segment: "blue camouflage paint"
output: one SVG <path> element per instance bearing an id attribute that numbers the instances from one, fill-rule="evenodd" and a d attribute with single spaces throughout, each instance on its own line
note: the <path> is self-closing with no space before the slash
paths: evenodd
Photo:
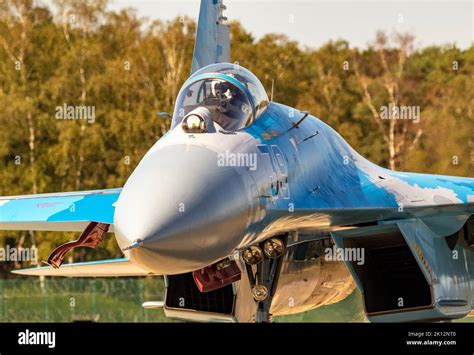
<path id="1" fill-rule="evenodd" d="M 474 179 L 470 178 L 435 175 L 412 173 L 404 173 L 389 171 L 391 175 L 400 179 L 415 187 L 434 189 L 442 187 L 452 190 L 464 203 L 468 203 L 468 197 L 469 195 L 473 196 Z"/>
<path id="2" fill-rule="evenodd" d="M 64 222 L 95 221 L 105 223 L 113 223 L 114 209 L 113 205 L 117 200 L 121 190 L 115 189 L 113 190 L 104 190 L 105 193 L 90 193 L 86 192 L 80 193 L 74 195 L 70 194 L 58 195 L 57 194 L 23 198 L 11 197 L 5 197 L 0 200 L 0 223 L 42 222 Z"/>
<path id="3" fill-rule="evenodd" d="M 249 127 L 244 130 L 265 145 L 278 145 L 283 152 L 290 170 L 302 170 L 298 175 L 305 178 L 295 181 L 289 181 L 292 194 L 291 200 L 296 202 L 299 209 L 325 209 L 376 208 L 397 209 L 403 201 L 396 194 L 397 187 L 402 187 L 403 182 L 414 188 L 424 189 L 431 194 L 436 194 L 436 189 L 445 189 L 450 191 L 459 199 L 458 203 L 467 203 L 470 196 L 474 196 L 474 179 L 467 178 L 396 172 L 379 167 L 366 160 L 350 147 L 337 132 L 314 116 L 309 116 L 296 128 L 289 130 L 293 123 L 301 119 L 302 113 L 287 106 L 271 103 L 266 111 Z M 285 201 L 278 200 L 274 209 L 287 208 Z M 297 149 L 290 143 L 290 139 L 298 140 Z M 303 142 L 303 140 L 318 131 L 318 135 Z M 390 182 L 390 189 L 380 185 Z"/>

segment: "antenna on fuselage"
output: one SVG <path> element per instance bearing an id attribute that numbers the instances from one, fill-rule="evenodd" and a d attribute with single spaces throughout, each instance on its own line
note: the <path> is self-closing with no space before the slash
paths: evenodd
<path id="1" fill-rule="evenodd" d="M 273 102 L 274 90 L 274 81 L 276 80 L 272 79 L 271 92 L 271 96 L 270 101 Z"/>

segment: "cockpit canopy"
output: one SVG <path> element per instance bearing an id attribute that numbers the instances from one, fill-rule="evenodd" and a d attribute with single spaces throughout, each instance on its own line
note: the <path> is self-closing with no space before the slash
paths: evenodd
<path id="1" fill-rule="evenodd" d="M 211 113 L 213 121 L 217 123 L 225 130 L 232 131 L 244 128 L 258 118 L 268 105 L 268 97 L 261 83 L 256 76 L 246 69 L 235 64 L 219 63 L 207 66 L 195 72 L 184 84 L 178 95 L 173 116 L 173 128 L 181 122 L 185 116 L 198 107 L 206 107 Z"/>

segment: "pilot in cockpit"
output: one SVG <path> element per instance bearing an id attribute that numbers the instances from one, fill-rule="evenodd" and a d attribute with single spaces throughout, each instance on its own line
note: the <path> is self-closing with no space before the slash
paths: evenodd
<path id="1" fill-rule="evenodd" d="M 211 65 L 204 70 L 196 73 L 185 83 L 177 99 L 172 127 L 180 123 L 187 116 L 192 114 L 197 109 L 206 109 L 212 120 L 226 131 L 235 131 L 248 126 L 261 113 L 268 103 L 268 99 L 262 85 L 255 76 L 241 67 L 237 69 L 232 64 Z"/>
<path id="2" fill-rule="evenodd" d="M 215 119 L 222 127 L 224 119 L 226 122 L 228 119 L 240 121 L 242 114 L 247 117 L 250 113 L 250 108 L 246 102 L 248 101 L 243 92 L 238 89 L 235 85 L 225 81 L 214 81 L 211 86 L 214 95 L 218 100 L 217 110 Z"/>

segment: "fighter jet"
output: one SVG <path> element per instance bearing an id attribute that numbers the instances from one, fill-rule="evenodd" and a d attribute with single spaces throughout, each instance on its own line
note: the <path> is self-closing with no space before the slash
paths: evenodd
<path id="1" fill-rule="evenodd" d="M 0 197 L 0 230 L 83 231 L 79 239 L 58 247 L 47 260 L 49 266 L 13 271 L 18 274 L 74 277 L 165 276 L 165 299 L 147 302 L 143 306 L 150 309 L 162 307 L 168 317 L 189 321 L 268 322 L 274 316 L 298 313 L 341 301 L 359 287 L 368 320 L 384 322 L 448 320 L 469 315 L 474 305 L 474 179 L 391 171 L 370 162 L 355 151 L 335 130 L 313 115 L 270 100 L 260 80 L 248 70 L 230 61 L 229 29 L 223 13 L 225 7 L 221 0 L 203 0 L 201 4 L 191 74 L 177 95 L 170 130 L 150 148 L 122 188 L 91 191 L 4 197 Z M 66 252 L 75 247 L 96 247 L 113 232 L 124 258 L 62 265 Z"/>

